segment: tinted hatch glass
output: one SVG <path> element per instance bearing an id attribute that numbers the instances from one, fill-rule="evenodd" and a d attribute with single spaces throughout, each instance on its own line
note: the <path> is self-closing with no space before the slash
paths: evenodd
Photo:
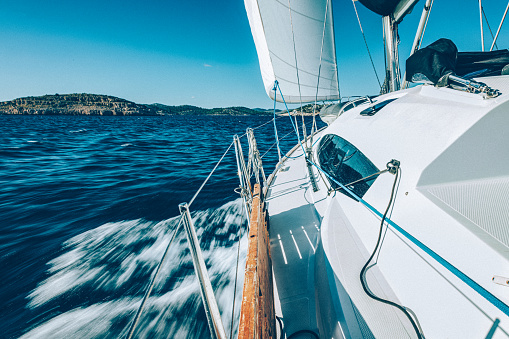
<path id="1" fill-rule="evenodd" d="M 368 179 L 360 181 L 351 185 L 346 185 L 348 184 L 371 175 L 379 171 L 377 167 L 361 152 L 354 146 L 343 138 L 333 134 L 328 134 L 323 137 L 319 145 L 318 154 L 319 163 L 323 170 L 340 183 L 346 186 L 350 189 L 357 195 L 362 198 L 377 177 L 379 175 L 374 175 Z M 331 186 L 335 189 L 341 188 L 337 183 L 329 179 Z M 338 190 L 349 196 L 351 196 L 342 189 Z"/>

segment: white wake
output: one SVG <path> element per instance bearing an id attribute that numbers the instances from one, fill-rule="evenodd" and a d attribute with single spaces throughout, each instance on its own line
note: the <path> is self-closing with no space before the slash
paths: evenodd
<path id="1" fill-rule="evenodd" d="M 124 337 L 139 306 L 146 286 L 165 249 L 180 218 L 176 217 L 157 223 L 138 220 L 108 223 L 69 239 L 63 245 L 62 254 L 48 263 L 48 277 L 29 294 L 27 307 L 49 314 L 45 320 L 24 334 L 21 338 L 57 338 L 72 337 L 87 338 Z M 192 265 L 192 261 L 183 228 L 172 245 L 141 318 L 136 334 L 137 338 L 160 337 L 199 337 L 209 334 L 199 293 L 199 289 Z M 247 241 L 244 215 L 241 200 L 237 199 L 217 209 L 197 212 L 193 218 L 219 306 L 226 331 L 230 331 L 237 257 L 237 242 L 238 228 L 242 227 L 241 251 L 237 284 L 236 313 L 234 317 L 238 319 L 240 306 Z"/>

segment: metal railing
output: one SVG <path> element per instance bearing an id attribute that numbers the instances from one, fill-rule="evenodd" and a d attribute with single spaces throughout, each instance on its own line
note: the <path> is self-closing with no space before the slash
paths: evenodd
<path id="1" fill-rule="evenodd" d="M 183 203 L 178 206 L 182 217 L 187 239 L 193 262 L 194 269 L 199 281 L 201 298 L 202 298 L 212 338 L 216 339 L 226 339 L 226 334 L 222 322 L 220 313 L 211 283 L 203 257 L 202 253 L 187 203 Z"/>
<path id="2" fill-rule="evenodd" d="M 270 253 L 263 201 L 260 186 L 262 181 L 265 189 L 267 188 L 267 180 L 263 169 L 261 157 L 259 153 L 253 131 L 250 127 L 246 132 L 249 147 L 248 160 L 246 165 L 239 136 L 235 135 L 232 140 L 235 148 L 237 167 L 240 184 L 240 193 L 243 200 L 248 221 L 249 228 L 256 232 L 256 238 L 250 242 L 248 252 L 254 252 L 250 260 L 248 255 L 248 260 L 256 274 L 258 278 L 271 281 L 260 281 L 256 279 L 256 284 L 247 288 L 251 292 L 249 297 L 251 309 L 256 310 L 251 326 L 256 326 L 250 329 L 249 333 L 258 332 L 273 333 L 275 319 L 274 314 Z M 226 335 L 217 303 L 199 243 L 191 216 L 188 204 L 183 202 L 179 207 L 193 261 L 194 270 L 199 280 L 200 292 L 212 338 L 216 339 L 226 339 Z M 252 281 L 248 278 L 249 274 L 253 275 L 253 269 L 249 269 L 246 262 L 246 282 Z M 258 317 L 259 306 L 267 310 L 262 312 L 263 316 Z M 254 175 L 255 183 L 255 192 L 253 192 L 251 182 Z M 246 316 L 245 302 L 240 314 Z M 240 326 L 245 331 L 245 323 L 239 325 L 239 337 L 241 337 Z M 263 299 L 258 292 L 259 288 L 263 288 Z"/>
<path id="3" fill-rule="evenodd" d="M 238 338 L 243 339 L 275 337 L 275 319 L 272 270 L 272 265 L 270 251 L 270 244 L 264 200 L 264 196 L 268 189 L 267 179 L 263 168 L 262 161 L 252 129 L 248 128 L 246 132 L 249 149 L 247 166 L 242 166 L 243 160 L 241 145 L 237 138 L 236 148 L 238 164 L 239 171 L 242 192 L 249 191 L 243 196 L 250 197 L 249 203 L 246 199 L 244 204 L 249 204 L 249 231 L 248 244 L 241 309 L 240 313 Z M 256 181 L 251 191 L 251 180 Z"/>
<path id="4" fill-rule="evenodd" d="M 239 137 L 235 135 L 232 140 L 235 148 L 237 167 L 240 184 L 240 194 L 243 199 L 248 221 L 249 229 L 255 222 L 257 233 L 265 235 L 256 237 L 256 245 L 249 245 L 250 249 L 255 246 L 255 257 L 251 259 L 250 264 L 255 263 L 255 271 L 263 272 L 264 276 L 271 272 L 270 251 L 268 247 L 268 236 L 264 216 L 263 201 L 261 201 L 260 178 L 265 188 L 267 187 L 267 180 L 263 169 L 261 157 L 258 150 L 253 130 L 249 128 L 246 132 L 249 147 L 248 160 L 246 164 Z M 226 335 L 212 286 L 203 257 L 190 212 L 188 204 L 183 202 L 179 207 L 193 261 L 194 270 L 199 280 L 200 292 L 212 338 L 216 339 L 226 339 Z M 264 313 L 263 322 L 269 325 L 268 329 L 274 319 L 272 288 L 272 278 L 270 274 L 270 282 L 257 282 L 256 287 L 263 286 L 264 292 L 264 302 L 260 302 L 258 293 L 252 293 L 250 300 L 253 299 L 251 307 L 258 309 L 258 305 L 267 305 L 269 311 Z M 256 194 L 253 193 L 251 181 L 254 175 Z M 263 249 L 260 262 L 258 258 L 258 247 Z M 249 281 L 248 274 L 248 267 L 246 263 L 246 280 Z M 259 270 L 258 265 L 263 263 L 264 268 Z M 258 323 L 257 311 L 254 325 Z M 252 291 L 259 289 L 251 286 Z"/>
<path id="5" fill-rule="evenodd" d="M 253 130 L 249 128 L 246 133 L 249 148 L 248 161 L 246 165 L 239 136 L 235 135 L 233 141 L 189 203 L 180 203 L 179 208 L 181 218 L 165 251 L 157 267 L 132 323 L 128 334 L 126 338 L 130 339 L 134 336 L 137 326 L 146 303 L 172 243 L 179 231 L 180 226 L 184 226 L 193 262 L 194 269 L 199 281 L 200 292 L 212 338 L 217 339 L 226 339 L 226 333 L 221 318 L 220 312 L 200 246 L 189 208 L 233 145 L 235 146 L 237 167 L 240 184 L 239 191 L 244 203 L 249 229 L 252 221 L 257 223 L 255 228 L 267 235 L 255 238 L 261 240 L 265 245 L 261 246 L 265 249 L 262 258 L 265 267 L 263 271 L 271 273 L 270 252 L 268 238 L 266 231 L 265 214 L 260 186 L 262 180 L 265 192 L 268 188 L 267 180 L 262 165 L 262 160 L 258 150 Z M 268 304 L 266 300 L 272 300 L 272 279 L 271 274 L 269 281 L 256 286 L 262 286 L 264 290 L 264 301 L 260 304 Z M 264 315 L 263 321 L 273 326 L 275 321 L 274 312 Z M 253 193 L 251 181 L 254 174 L 256 193 Z M 257 305 L 259 305 L 257 292 L 253 296 Z M 262 264 L 255 258 L 255 266 Z M 253 206 L 253 199 L 256 204 Z M 257 243 L 256 248 L 260 247 Z"/>

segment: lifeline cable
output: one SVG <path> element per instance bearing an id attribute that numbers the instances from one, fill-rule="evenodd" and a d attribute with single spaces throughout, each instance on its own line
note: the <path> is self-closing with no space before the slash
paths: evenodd
<path id="1" fill-rule="evenodd" d="M 270 123 L 271 121 L 272 123 L 272 119 L 262 124 L 255 127 L 251 128 L 253 131 L 262 127 Z M 281 117 L 276 117 L 279 118 Z"/>
<path id="2" fill-rule="evenodd" d="M 167 246 L 163 255 L 155 271 L 155 273 L 146 291 L 143 299 L 132 323 L 128 334 L 126 338 L 131 339 L 135 331 L 140 318 L 144 308 L 147 300 L 150 295 L 154 285 L 156 279 L 160 271 L 168 253 L 171 246 L 182 224 L 183 218 L 181 217 L 179 222 L 174 232 L 170 241 Z M 234 142 L 232 142 L 215 166 L 208 176 L 204 181 L 198 190 L 192 198 L 188 204 L 188 208 L 196 198 L 210 178 L 231 148 Z"/>
<path id="3" fill-rule="evenodd" d="M 192 198 L 188 204 L 188 206 L 189 208 L 194 201 L 205 185 L 208 181 L 219 165 L 222 161 L 233 145 L 233 142 L 232 142 L 222 156 L 208 176 L 204 181 L 198 190 Z"/>
<path id="4" fill-rule="evenodd" d="M 176 228 L 170 241 L 167 246 L 163 255 L 157 267 L 154 275 L 148 287 L 135 317 L 131 326 L 128 334 L 126 338 L 131 339 L 136 329 L 137 325 L 142 313 L 147 300 L 150 295 L 154 285 L 156 279 L 161 269 L 162 265 L 165 260 L 171 246 L 182 224 L 183 218 L 181 217 L 179 222 Z"/>
<path id="5" fill-rule="evenodd" d="M 233 330 L 234 320 L 235 306 L 237 286 L 238 271 L 240 252 L 240 247 L 242 232 L 242 225 L 239 225 L 238 240 L 237 256 L 236 263 L 236 269 L 235 278 L 234 289 L 233 302 L 232 309 L 231 324 L 230 335 L 230 339 L 233 339 Z"/>
<path id="6" fill-rule="evenodd" d="M 296 131 L 291 131 L 280 138 L 270 146 L 260 158 L 263 159 L 264 156 L 280 141 L 284 139 L 290 135 L 291 134 L 295 132 Z M 295 157 L 286 156 L 286 158 L 290 159 L 294 159 L 298 158 L 302 156 L 302 154 Z M 313 146 L 321 139 L 319 138 L 316 140 L 315 140 L 312 146 Z M 322 129 L 325 128 L 324 126 Z"/>

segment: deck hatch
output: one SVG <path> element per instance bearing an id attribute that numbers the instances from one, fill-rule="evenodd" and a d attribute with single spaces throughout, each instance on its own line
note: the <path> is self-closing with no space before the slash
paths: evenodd
<path id="1" fill-rule="evenodd" d="M 389 99 L 384 101 L 378 102 L 374 104 L 360 112 L 360 115 L 365 116 L 372 116 L 374 115 L 383 108 L 390 103 L 396 100 L 398 98 L 392 98 L 394 99 Z"/>

